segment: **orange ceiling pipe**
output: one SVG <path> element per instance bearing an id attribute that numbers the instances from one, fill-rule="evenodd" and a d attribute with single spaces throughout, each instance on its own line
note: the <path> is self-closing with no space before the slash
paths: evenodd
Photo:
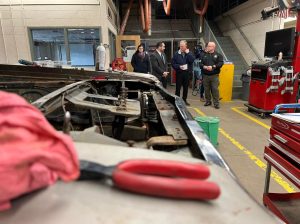
<path id="1" fill-rule="evenodd" d="M 169 16 L 170 15 L 171 7 L 171 0 L 163 0 L 163 4 L 164 10 L 167 16 L 168 15 Z"/>
<path id="2" fill-rule="evenodd" d="M 141 21 L 142 25 L 143 32 L 148 32 L 151 26 L 151 0 L 144 0 L 144 4 L 142 1 L 143 0 L 139 0 L 140 12 Z"/>
<path id="3" fill-rule="evenodd" d="M 201 10 L 197 8 L 197 0 L 193 0 L 193 4 L 194 12 L 199 15 L 202 16 L 206 13 L 208 6 L 208 4 L 209 0 L 203 0 L 205 1 L 204 4 L 203 8 Z"/>
<path id="4" fill-rule="evenodd" d="M 139 0 L 141 19 L 141 20 L 143 32 L 148 32 L 149 35 L 151 35 L 151 26 L 152 22 L 151 17 L 151 0 L 144 0 L 144 5 L 142 1 L 143 0 Z M 133 4 L 133 0 L 130 0 L 129 4 L 124 17 L 120 30 L 119 35 L 123 35 L 125 30 L 130 12 L 131 9 Z M 206 13 L 208 6 L 208 0 L 204 0 L 204 5 L 202 9 L 198 9 L 197 4 L 197 0 L 193 0 L 193 4 L 194 12 L 199 15 L 202 16 Z M 171 7 L 171 0 L 163 0 L 164 12 L 165 10 L 166 15 L 170 15 Z"/>
<path id="5" fill-rule="evenodd" d="M 130 1 L 125 14 L 123 19 L 121 27 L 119 33 L 121 35 L 123 35 L 127 24 L 128 19 L 130 12 L 131 9 L 133 4 L 133 0 L 130 0 Z"/>
<path id="6" fill-rule="evenodd" d="M 151 17 L 152 11 L 152 5 L 151 0 L 149 0 L 148 3 L 148 32 L 147 30 L 149 37 L 151 35 L 151 31 L 152 21 Z"/>
<path id="7" fill-rule="evenodd" d="M 145 29 L 145 16 L 144 9 L 143 5 L 142 0 L 139 0 L 140 14 L 141 21 L 142 27 L 143 32 Z"/>
<path id="8" fill-rule="evenodd" d="M 145 29 L 142 31 L 147 32 L 148 32 L 149 28 L 149 1 L 152 1 L 150 0 L 144 0 L 144 6 L 145 22 Z M 150 18 L 151 20 L 151 15 Z"/>

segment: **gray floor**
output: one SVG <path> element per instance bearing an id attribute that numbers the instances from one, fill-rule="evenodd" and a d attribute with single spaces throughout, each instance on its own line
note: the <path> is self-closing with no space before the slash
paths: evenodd
<path id="1" fill-rule="evenodd" d="M 244 105 L 245 101 L 235 100 L 228 102 L 221 102 L 221 109 L 218 110 L 210 106 L 208 107 L 204 107 L 198 96 L 192 96 L 190 88 L 189 93 L 188 101 L 191 105 L 188 109 L 194 117 L 199 116 L 199 111 L 207 116 L 215 116 L 220 118 L 220 128 L 218 140 L 219 143 L 218 150 L 230 167 L 240 183 L 255 199 L 257 201 L 262 204 L 262 198 L 264 189 L 265 173 L 266 162 L 263 157 L 264 147 L 268 145 L 269 131 L 268 127 L 271 123 L 271 118 L 269 117 L 263 119 L 253 113 L 249 113 Z M 270 192 L 277 193 L 286 193 L 290 190 L 296 189 L 293 185 L 276 170 L 272 169 L 275 173 L 271 179 Z M 174 94 L 175 90 L 175 86 L 169 86 L 168 91 Z M 232 109 L 234 108 L 251 117 L 245 117 Z M 262 124 L 257 123 L 262 122 Z"/>

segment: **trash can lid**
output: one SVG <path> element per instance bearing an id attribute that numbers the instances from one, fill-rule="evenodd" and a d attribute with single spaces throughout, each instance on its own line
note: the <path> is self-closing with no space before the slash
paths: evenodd
<path id="1" fill-rule="evenodd" d="M 197 122 L 201 122 L 214 123 L 218 123 L 220 121 L 218 117 L 208 117 L 204 116 L 206 117 L 195 117 L 195 119 Z"/>

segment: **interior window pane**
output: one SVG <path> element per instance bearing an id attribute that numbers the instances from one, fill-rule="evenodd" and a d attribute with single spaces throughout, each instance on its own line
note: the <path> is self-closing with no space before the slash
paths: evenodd
<path id="1" fill-rule="evenodd" d="M 66 54 L 64 38 L 64 30 L 62 29 L 32 29 L 31 31 L 33 43 L 33 48 L 34 60 L 46 60 L 59 61 L 65 63 L 66 61 Z"/>
<path id="2" fill-rule="evenodd" d="M 68 39 L 70 51 L 70 55 L 71 65 L 74 66 L 94 66 L 95 64 L 95 54 L 97 46 L 100 44 L 99 37 L 99 29 L 91 28 L 77 28 L 75 29 L 68 29 Z"/>

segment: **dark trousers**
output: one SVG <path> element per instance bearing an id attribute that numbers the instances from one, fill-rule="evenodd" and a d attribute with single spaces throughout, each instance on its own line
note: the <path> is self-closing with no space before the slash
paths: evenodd
<path id="1" fill-rule="evenodd" d="M 205 91 L 205 94 L 206 102 L 211 102 L 211 94 L 213 98 L 213 100 L 214 105 L 219 105 L 219 88 L 218 90 L 219 84 L 219 74 L 214 74 L 216 75 L 203 75 L 203 83 Z"/>
<path id="2" fill-rule="evenodd" d="M 167 89 L 167 77 L 161 77 L 161 79 L 160 80 L 164 88 Z"/>
<path id="3" fill-rule="evenodd" d="M 202 83 L 200 85 L 200 97 L 203 98 L 204 98 L 204 85 L 202 80 Z"/>
<path id="4" fill-rule="evenodd" d="M 181 72 L 176 72 L 176 90 L 175 94 L 180 97 L 180 92 L 182 86 L 183 88 L 183 94 L 182 98 L 185 102 L 187 99 L 188 92 L 189 80 L 189 72 L 187 71 L 179 71 Z"/>

